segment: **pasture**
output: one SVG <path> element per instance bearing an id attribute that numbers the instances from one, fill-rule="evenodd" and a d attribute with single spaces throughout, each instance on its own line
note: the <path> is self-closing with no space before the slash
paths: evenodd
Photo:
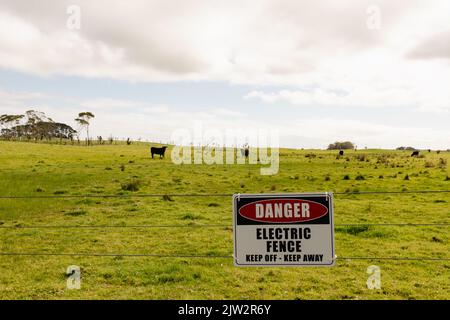
<path id="1" fill-rule="evenodd" d="M 333 268 L 235 268 L 231 258 L 218 256 L 232 256 L 232 226 L 231 197 L 158 197 L 88 198 L 81 195 L 184 194 L 332 191 L 347 193 L 335 195 L 336 251 L 338 257 L 416 257 L 449 258 L 450 239 L 448 226 L 376 226 L 364 224 L 407 223 L 421 224 L 450 223 L 450 194 L 357 194 L 366 191 L 450 190 L 450 152 L 420 152 L 424 157 L 415 158 L 407 151 L 366 150 L 348 151 L 338 160 L 336 151 L 300 150 L 280 149 L 280 172 L 273 176 L 261 176 L 258 165 L 175 165 L 170 161 L 170 147 L 164 159 L 151 159 L 148 144 L 85 146 L 7 142 L 0 141 L 0 196 L 36 196 L 73 195 L 79 198 L 0 199 L 0 252 L 150 254 L 173 255 L 202 255 L 208 257 L 164 257 L 0 256 L 0 299 L 331 299 L 450 299 L 450 261 L 356 260 L 340 259 Z M 66 289 L 66 270 L 69 265 L 80 265 L 82 280 L 80 291 Z M 368 290 L 366 267 L 375 264 L 381 268 L 382 289 Z M 131 228 L 25 228 L 28 226 L 136 226 Z M 177 225 L 182 227 L 162 227 L 162 225 Z M 151 225 L 160 227 L 144 228 Z"/>

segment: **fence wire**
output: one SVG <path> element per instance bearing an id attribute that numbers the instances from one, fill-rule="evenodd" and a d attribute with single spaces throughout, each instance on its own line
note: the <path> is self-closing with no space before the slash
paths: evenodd
<path id="1" fill-rule="evenodd" d="M 0 256 L 32 256 L 36 257 L 55 256 L 82 257 L 133 257 L 166 258 L 194 258 L 217 259 L 232 259 L 233 255 L 219 255 L 197 254 L 193 255 L 185 254 L 168 254 L 146 253 L 71 253 L 25 252 L 0 252 Z M 191 194 L 172 194 L 127 194 L 105 195 L 96 194 L 74 195 L 52 195 L 30 196 L 0 196 L 0 199 L 60 199 L 83 198 L 139 198 L 162 197 L 230 197 L 234 195 L 230 193 L 213 193 Z M 232 226 L 228 224 L 204 224 L 200 225 L 190 224 L 185 225 L 41 225 L 19 226 L 0 226 L 0 229 L 36 229 L 65 228 L 69 229 L 88 228 L 195 228 L 231 228 Z M 363 191 L 341 192 L 333 192 L 333 195 L 368 195 L 391 194 L 431 194 L 450 193 L 450 190 L 406 190 L 402 191 Z M 450 223 L 360 223 L 344 223 L 335 225 L 335 227 L 379 226 L 418 227 L 449 227 Z M 450 261 L 450 258 L 416 257 L 347 257 L 336 257 L 336 260 L 343 260 L 347 261 L 356 260 L 377 260 L 381 261 L 385 260 L 398 261 L 430 261 L 445 262 Z"/>
<path id="2" fill-rule="evenodd" d="M 13 196 L 0 196 L 0 199 L 60 199 L 83 198 L 140 198 L 163 197 L 230 197 L 234 195 L 233 193 L 210 193 L 188 194 L 167 193 L 165 194 L 111 194 L 107 195 L 97 194 L 71 195 L 35 195 Z M 331 192 L 335 195 L 367 195 L 390 194 L 411 194 L 450 193 L 450 190 L 407 190 L 403 191 L 360 191 L 338 192 Z M 269 195 L 272 193 L 265 193 Z"/>
<path id="3" fill-rule="evenodd" d="M 142 229 L 149 228 L 232 228 L 232 224 L 188 224 L 184 225 L 31 225 L 25 226 L 21 225 L 17 226 L 7 226 L 1 225 L 0 229 L 57 229 L 61 228 L 74 229 L 103 229 L 101 228 L 109 229 L 118 228 L 116 229 L 125 228 L 133 228 L 137 229 L 142 228 Z M 450 223 L 344 223 L 340 224 L 334 224 L 335 227 L 375 227 L 373 226 L 382 227 L 450 227 Z"/>
<path id="4" fill-rule="evenodd" d="M 209 255 L 205 254 L 201 255 L 177 254 L 164 254 L 142 253 L 67 253 L 57 253 L 35 252 L 1 252 L 0 256 L 57 256 L 80 257 L 132 257 L 165 258 L 195 258 L 218 259 L 234 259 L 233 255 Z M 347 257 L 336 257 L 335 260 L 380 260 L 415 261 L 436 261 L 443 262 L 450 261 L 450 258 L 417 257 Z"/>

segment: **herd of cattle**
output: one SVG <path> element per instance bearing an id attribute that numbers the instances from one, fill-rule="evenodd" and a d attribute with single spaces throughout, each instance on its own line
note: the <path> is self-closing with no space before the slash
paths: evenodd
<path id="1" fill-rule="evenodd" d="M 420 152 L 419 150 L 414 150 L 411 155 L 411 157 L 418 157 Z M 440 150 L 437 150 L 436 153 L 439 154 L 440 154 Z M 430 154 L 432 150 L 430 149 L 427 150 Z"/>
<path id="2" fill-rule="evenodd" d="M 420 153 L 420 151 L 418 150 L 413 150 L 413 153 L 412 151 L 411 157 L 419 157 Z M 339 150 L 339 156 L 343 156 L 344 154 L 344 150 Z M 437 154 L 441 153 L 440 152 L 440 150 L 436 150 Z M 428 149 L 428 152 L 431 152 L 431 149 Z"/>
<path id="3" fill-rule="evenodd" d="M 159 155 L 160 159 L 164 158 L 166 149 L 169 148 L 166 146 L 162 146 L 164 147 L 152 147 L 150 148 L 150 152 L 153 160 L 154 156 L 155 155 Z M 247 146 L 241 149 L 242 156 L 245 156 L 245 158 L 249 158 L 249 147 Z M 419 157 L 420 151 L 418 150 L 414 150 L 411 155 L 411 157 Z M 344 150 L 339 150 L 339 156 L 343 156 L 344 154 Z M 437 154 L 439 154 L 441 150 L 436 150 Z M 428 149 L 428 152 L 431 152 L 431 149 Z"/>

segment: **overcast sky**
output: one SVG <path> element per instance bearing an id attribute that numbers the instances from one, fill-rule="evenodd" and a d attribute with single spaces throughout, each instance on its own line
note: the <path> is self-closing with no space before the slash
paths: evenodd
<path id="1" fill-rule="evenodd" d="M 204 126 L 222 130 L 233 128 L 278 128 L 281 146 L 303 148 L 323 148 L 333 141 L 351 140 L 361 148 L 393 148 L 405 145 L 421 148 L 450 149 L 450 0 L 400 1 L 298 1 L 232 1 L 178 1 L 26 0 L 0 0 L 0 113 L 21 113 L 31 108 L 43 111 L 55 120 L 75 126 L 74 119 L 80 111 L 91 111 L 96 115 L 91 128 L 93 135 L 139 138 L 153 140 L 167 140 L 176 128 L 191 129 L 194 121 L 201 121 Z M 73 4 L 80 8 L 80 21 L 74 11 L 68 9 Z"/>

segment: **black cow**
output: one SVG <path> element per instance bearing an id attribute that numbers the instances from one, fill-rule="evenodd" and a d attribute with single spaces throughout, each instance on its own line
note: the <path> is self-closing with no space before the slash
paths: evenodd
<path id="1" fill-rule="evenodd" d="M 241 149 L 241 155 L 245 157 L 247 160 L 249 156 L 249 147 L 247 146 L 242 148 Z"/>
<path id="2" fill-rule="evenodd" d="M 339 156 L 343 156 L 344 155 L 344 151 L 342 150 L 339 151 Z"/>
<path id="3" fill-rule="evenodd" d="M 244 149 L 244 155 L 247 160 L 249 156 L 249 148 L 248 147 Z"/>
<path id="4" fill-rule="evenodd" d="M 413 151 L 411 155 L 411 157 L 415 157 L 414 156 L 418 157 L 419 155 L 419 151 Z"/>
<path id="5" fill-rule="evenodd" d="M 160 159 L 164 158 L 164 156 L 167 146 L 162 146 L 164 147 L 151 147 L 151 152 L 152 158 L 153 160 L 154 154 L 160 155 Z"/>

